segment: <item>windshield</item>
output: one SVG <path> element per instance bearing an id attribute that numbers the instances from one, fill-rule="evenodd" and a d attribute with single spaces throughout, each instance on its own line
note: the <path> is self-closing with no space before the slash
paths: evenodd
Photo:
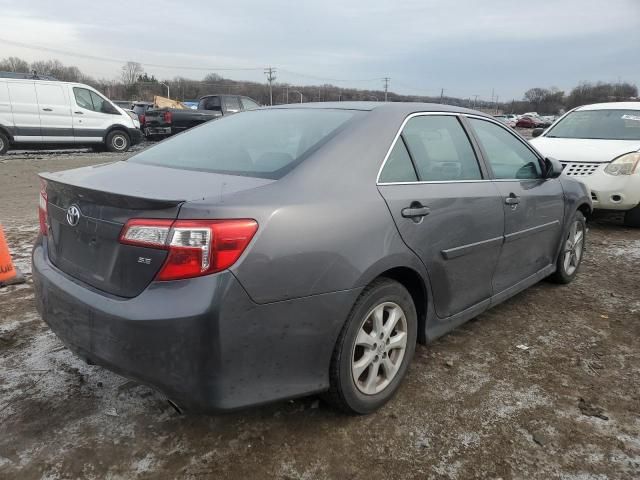
<path id="1" fill-rule="evenodd" d="M 146 150 L 130 158 L 130 162 L 201 171 L 276 179 L 282 177 L 333 136 L 351 119 L 362 112 L 346 110 L 302 109 L 274 109 L 244 112 L 206 123 Z"/>
<path id="2" fill-rule="evenodd" d="M 568 114 L 546 134 L 546 137 L 559 138 L 597 139 L 616 140 L 640 140 L 640 110 L 624 110 L 593 110 L 575 111 Z"/>

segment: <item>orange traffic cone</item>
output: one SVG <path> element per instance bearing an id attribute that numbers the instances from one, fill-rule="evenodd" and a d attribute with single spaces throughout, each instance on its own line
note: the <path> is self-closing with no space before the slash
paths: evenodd
<path id="1" fill-rule="evenodd" d="M 14 267 L 2 227 L 0 224 L 0 287 L 21 283 L 25 281 L 23 275 Z"/>

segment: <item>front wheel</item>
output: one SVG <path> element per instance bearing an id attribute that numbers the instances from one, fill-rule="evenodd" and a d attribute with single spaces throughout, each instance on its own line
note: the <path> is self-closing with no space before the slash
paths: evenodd
<path id="1" fill-rule="evenodd" d="M 130 145 L 130 140 L 128 134 L 120 130 L 114 130 L 107 135 L 105 143 L 108 151 L 113 152 L 121 153 L 125 152 L 129 149 Z"/>
<path id="2" fill-rule="evenodd" d="M 556 272 L 549 277 L 553 282 L 564 284 L 568 284 L 574 279 L 578 272 L 584 254 L 587 228 L 586 227 L 586 220 L 584 216 L 580 211 L 576 211 L 570 225 L 569 231 L 564 241 L 563 246 L 557 261 L 557 267 Z"/>
<path id="3" fill-rule="evenodd" d="M 341 410 L 351 413 L 364 414 L 369 413 L 381 407 L 395 394 L 407 370 L 414 353 L 417 334 L 417 314 L 413 300 L 406 288 L 396 281 L 385 278 L 381 278 L 366 287 L 354 306 L 336 344 L 330 368 L 330 390 L 325 396 L 327 401 Z"/>
<path id="4" fill-rule="evenodd" d="M 4 154 L 8 151 L 9 147 L 9 141 L 7 137 L 4 133 L 0 132 L 0 155 Z"/>
<path id="5" fill-rule="evenodd" d="M 626 226 L 640 228 L 640 204 L 635 207 L 625 212 L 624 223 Z"/>

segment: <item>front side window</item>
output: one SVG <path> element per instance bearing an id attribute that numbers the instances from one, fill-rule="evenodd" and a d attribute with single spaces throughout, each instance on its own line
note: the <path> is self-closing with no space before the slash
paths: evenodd
<path id="1" fill-rule="evenodd" d="M 522 142 L 504 128 L 485 120 L 470 118 L 469 120 L 473 127 L 483 148 L 496 179 L 534 179 L 542 177 L 542 169 L 537 156 Z"/>
<path id="2" fill-rule="evenodd" d="M 417 170 L 419 181 L 449 181 L 476 180 L 482 178 L 478 162 L 470 142 L 461 124 L 456 116 L 425 115 L 415 117 L 409 120 L 402 132 L 402 136 Z"/>
<path id="3" fill-rule="evenodd" d="M 252 100 L 246 97 L 241 97 L 241 99 L 244 110 L 251 110 L 259 108 L 261 106 Z"/>
<path id="4" fill-rule="evenodd" d="M 99 95 L 92 91 L 84 88 L 74 87 L 73 90 L 76 102 L 79 107 L 96 112 L 112 114 L 119 114 L 119 113 L 111 104 L 111 103 Z"/>
<path id="5" fill-rule="evenodd" d="M 181 169 L 274 179 L 279 179 L 337 134 L 347 122 L 363 113 L 348 110 L 312 109 L 275 109 L 250 111 L 206 123 L 156 145 L 132 157 L 127 161 Z"/>
<path id="6" fill-rule="evenodd" d="M 238 97 L 232 96 L 230 97 L 224 97 L 225 107 L 226 111 L 236 113 L 240 111 L 241 110 L 240 103 Z"/>
<path id="7" fill-rule="evenodd" d="M 640 140 L 640 110 L 592 110 L 574 111 L 568 114 L 544 136 L 553 138 L 597 139 L 612 140 Z"/>
<path id="8" fill-rule="evenodd" d="M 89 90 L 82 88 L 74 87 L 73 89 L 76 102 L 80 107 L 89 110 L 94 110 L 94 108 L 91 97 L 91 93 Z"/>

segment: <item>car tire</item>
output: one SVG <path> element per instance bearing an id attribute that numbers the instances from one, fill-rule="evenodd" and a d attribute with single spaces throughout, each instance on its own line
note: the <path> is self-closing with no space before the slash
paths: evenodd
<path id="1" fill-rule="evenodd" d="M 109 152 L 121 153 L 126 152 L 129 148 L 131 144 L 130 138 L 127 133 L 121 130 L 112 130 L 107 136 L 105 142 L 106 147 Z"/>
<path id="2" fill-rule="evenodd" d="M 4 133 L 0 132 L 0 155 L 4 154 L 8 151 L 9 147 L 9 140 L 7 136 Z"/>
<path id="3" fill-rule="evenodd" d="M 575 278 L 578 272 L 584 255 L 587 229 L 585 217 L 581 211 L 576 211 L 571 221 L 569 229 L 563 240 L 562 248 L 558 257 L 556 264 L 556 272 L 549 277 L 552 282 L 563 284 L 568 284 Z"/>
<path id="4" fill-rule="evenodd" d="M 640 204 L 635 207 L 625 212 L 624 219 L 624 223 L 626 226 L 640 228 Z"/>
<path id="5" fill-rule="evenodd" d="M 353 414 L 367 414 L 379 408 L 392 398 L 397 391 L 412 359 L 415 350 L 417 334 L 417 313 L 412 297 L 405 287 L 395 280 L 381 277 L 365 288 L 353 307 L 336 343 L 330 367 L 330 389 L 323 397 L 328 403 L 345 412 Z M 361 373 L 356 379 L 357 372 Z"/>

